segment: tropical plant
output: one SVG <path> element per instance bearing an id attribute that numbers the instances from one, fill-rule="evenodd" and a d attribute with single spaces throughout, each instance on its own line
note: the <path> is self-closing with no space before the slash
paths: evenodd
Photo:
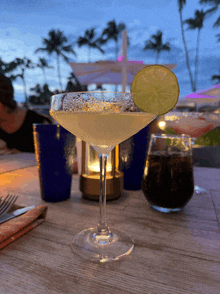
<path id="1" fill-rule="evenodd" d="M 17 58 L 13 61 L 8 64 L 8 72 L 15 71 L 13 70 L 20 69 L 21 71 L 21 72 L 17 74 L 13 75 L 10 76 L 11 79 L 14 80 L 18 78 L 19 77 L 22 79 L 24 92 L 25 98 L 25 106 L 27 106 L 28 99 L 27 94 L 26 82 L 25 75 L 27 69 L 33 69 L 35 66 L 31 60 L 25 57 L 23 59 L 19 58 Z"/>
<path id="2" fill-rule="evenodd" d="M 47 60 L 44 58 L 39 58 L 38 61 L 39 62 L 35 65 L 38 67 L 42 70 L 43 73 L 44 83 L 47 83 L 45 68 L 53 68 L 53 66 L 49 66 Z"/>
<path id="3" fill-rule="evenodd" d="M 83 85 L 81 85 L 81 84 L 76 76 L 72 71 L 69 76 L 67 78 L 67 83 L 66 87 L 65 92 L 74 92 L 83 91 L 87 91 L 87 87 Z"/>
<path id="4" fill-rule="evenodd" d="M 220 0 L 200 0 L 200 4 L 208 4 L 213 5 L 213 8 L 210 8 L 214 11 L 216 11 L 220 5 Z M 214 27 L 219 27 L 220 25 L 220 15 L 215 22 L 213 26 Z"/>
<path id="5" fill-rule="evenodd" d="M 69 59 L 66 55 L 67 54 L 71 53 L 75 55 L 76 55 L 75 51 L 73 49 L 71 44 L 68 44 L 68 40 L 67 38 L 62 31 L 58 30 L 50 30 L 48 34 L 48 40 L 47 38 L 43 38 L 42 44 L 43 42 L 44 47 L 39 48 L 34 52 L 36 53 L 40 51 L 42 51 L 47 52 L 49 56 L 50 55 L 54 53 L 56 54 L 57 65 L 58 79 L 60 86 L 62 92 L 63 89 L 61 80 L 60 65 L 60 57 L 62 57 L 67 63 Z"/>
<path id="6" fill-rule="evenodd" d="M 30 91 L 34 92 L 35 94 L 40 95 L 42 92 L 40 84 L 38 83 L 37 85 L 31 88 L 30 87 Z"/>
<path id="7" fill-rule="evenodd" d="M 115 41 L 115 54 L 116 60 L 117 60 L 119 53 L 120 47 L 119 42 L 121 35 L 122 31 L 125 30 L 126 26 L 124 23 L 122 23 L 116 24 L 115 20 L 114 20 L 107 22 L 107 26 L 103 31 L 100 39 L 100 43 L 103 44 L 104 44 L 111 40 Z"/>
<path id="8" fill-rule="evenodd" d="M 80 47 L 84 46 L 88 46 L 88 60 L 90 63 L 91 48 L 97 49 L 103 54 L 104 54 L 104 50 L 101 47 L 102 43 L 100 38 L 96 38 L 95 28 L 91 28 L 90 30 L 86 30 L 84 34 L 84 36 L 80 36 L 77 41 L 78 46 Z"/>
<path id="9" fill-rule="evenodd" d="M 189 59 L 189 55 L 187 46 L 186 42 L 184 29 L 183 24 L 184 24 L 183 19 L 182 12 L 183 8 L 186 3 L 186 0 L 177 0 L 178 2 L 178 7 L 180 16 L 180 20 L 181 30 L 182 37 L 185 53 L 185 55 L 186 63 L 189 75 L 191 86 L 192 91 L 194 92 L 194 85 L 192 72 L 190 66 Z"/>
<path id="10" fill-rule="evenodd" d="M 159 59 L 159 56 L 162 51 L 169 51 L 171 50 L 169 42 L 163 43 L 163 35 L 162 31 L 158 30 L 157 33 L 152 35 L 150 39 L 145 42 L 145 47 L 143 48 L 144 52 L 146 50 L 152 50 L 156 52 L 156 59 L 155 63 L 157 64 Z"/>
<path id="11" fill-rule="evenodd" d="M 70 92 L 77 92 L 81 91 L 81 87 L 76 83 L 70 80 L 68 80 L 66 85 L 65 92 L 69 93 Z"/>
<path id="12" fill-rule="evenodd" d="M 30 92 L 31 91 L 35 93 L 35 95 L 31 95 L 29 98 L 29 102 L 33 104 L 50 105 L 50 99 L 53 94 L 54 93 L 50 91 L 48 85 L 46 84 L 45 83 L 43 87 L 40 86 L 40 84 L 38 84 L 34 87 L 30 88 Z"/>
<path id="13" fill-rule="evenodd" d="M 0 57 L 0 72 L 1 74 L 5 74 L 8 70 L 8 63 L 5 63 Z"/>
<path id="14" fill-rule="evenodd" d="M 106 91 L 106 89 L 102 87 L 104 86 L 101 84 L 97 84 L 96 87 L 95 91 L 100 91 L 98 90 L 102 91 Z"/>

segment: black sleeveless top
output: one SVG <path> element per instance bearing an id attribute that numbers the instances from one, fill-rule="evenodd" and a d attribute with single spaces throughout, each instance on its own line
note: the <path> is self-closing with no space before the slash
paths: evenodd
<path id="1" fill-rule="evenodd" d="M 48 117 L 37 113 L 36 112 L 31 110 L 27 110 L 26 116 L 24 121 L 20 128 L 15 132 L 10 134 L 6 132 L 0 128 L 0 139 L 6 142 L 8 148 L 10 149 L 14 149 L 14 148 L 22 152 L 30 152 L 34 153 L 35 151 L 34 147 L 33 126 L 34 123 L 45 123 L 45 121 L 51 124 L 52 120 Z"/>

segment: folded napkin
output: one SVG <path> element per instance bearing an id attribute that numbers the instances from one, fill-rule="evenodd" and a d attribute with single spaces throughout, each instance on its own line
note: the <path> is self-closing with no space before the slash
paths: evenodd
<path id="1" fill-rule="evenodd" d="M 47 206 L 43 205 L 44 206 L 39 206 L 34 208 L 27 212 L 22 215 L 16 217 L 1 224 L 0 225 L 0 249 L 4 248 L 6 246 L 20 237 L 26 233 L 33 229 L 44 221 L 45 221 L 47 210 Z M 17 209 L 23 207 L 16 205 L 14 205 L 12 210 Z"/>

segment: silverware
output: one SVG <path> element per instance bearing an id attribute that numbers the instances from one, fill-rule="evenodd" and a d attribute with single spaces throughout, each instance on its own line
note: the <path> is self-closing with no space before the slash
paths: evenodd
<path id="1" fill-rule="evenodd" d="M 22 214 L 23 214 L 32 209 L 36 207 L 34 206 L 29 206 L 27 207 L 22 208 L 12 211 L 11 213 L 7 213 L 0 216 L 0 224 L 6 221 Z"/>
<path id="2" fill-rule="evenodd" d="M 16 201 L 18 197 L 17 195 L 9 194 L 8 194 L 3 201 L 0 202 L 0 216 L 8 212 L 13 205 Z"/>

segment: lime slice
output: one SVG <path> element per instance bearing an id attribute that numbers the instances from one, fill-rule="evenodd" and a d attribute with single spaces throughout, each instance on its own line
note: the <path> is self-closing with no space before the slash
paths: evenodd
<path id="1" fill-rule="evenodd" d="M 176 104 L 178 100 L 179 94 L 179 88 L 178 81 L 176 75 L 172 71 L 165 67 L 160 65 L 151 65 L 143 68 L 134 76 L 131 87 L 131 94 L 132 92 L 134 102 L 141 111 L 153 113 L 160 115 L 164 114 L 171 110 Z"/>

